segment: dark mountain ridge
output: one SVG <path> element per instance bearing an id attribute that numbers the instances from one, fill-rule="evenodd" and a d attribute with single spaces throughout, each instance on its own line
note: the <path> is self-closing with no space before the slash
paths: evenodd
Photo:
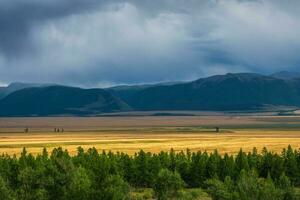
<path id="1" fill-rule="evenodd" d="M 130 107 L 117 97 L 114 96 L 110 93 L 102 89 L 85 89 L 62 86 L 51 86 L 47 87 L 36 87 L 19 90 L 10 94 L 0 101 L 0 116 L 37 116 L 60 115 L 84 115 L 95 114 L 104 112 L 125 111 L 129 111 Z"/>
<path id="2" fill-rule="evenodd" d="M 163 86 L 150 87 L 137 92 L 137 93 L 124 101 L 137 110 L 224 110 L 236 110 L 259 109 L 266 105 L 275 105 L 298 106 L 300 105 L 300 82 L 296 80 L 290 81 L 280 79 L 258 74 L 246 73 L 241 73 L 239 74 L 234 74 L 218 75 L 206 78 L 202 78 L 188 83 Z"/>
<path id="3" fill-rule="evenodd" d="M 63 86 L 31 87 L 15 91 L 6 96 L 0 100 L 0 116 L 37 116 L 60 115 L 97 115 L 103 113 L 130 111 L 165 111 L 188 110 L 197 111 L 201 110 L 222 111 L 255 110 L 261 110 L 268 106 L 273 107 L 287 106 L 288 107 L 300 107 L 300 78 L 285 79 L 272 76 L 250 73 L 240 73 L 234 74 L 230 73 L 225 75 L 218 75 L 199 79 L 191 82 L 128 86 L 121 86 L 103 89 L 85 89 Z"/>

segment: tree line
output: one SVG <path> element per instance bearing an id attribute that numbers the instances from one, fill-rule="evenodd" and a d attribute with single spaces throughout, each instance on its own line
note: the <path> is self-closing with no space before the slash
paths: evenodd
<path id="1" fill-rule="evenodd" d="M 211 153 L 198 151 L 194 152 L 189 150 L 178 152 L 172 150 L 155 154 L 141 150 L 132 156 L 125 153 L 99 152 L 93 147 L 85 151 L 79 146 L 77 155 L 71 156 L 68 151 L 61 148 L 56 148 L 49 154 L 45 148 L 41 154 L 34 156 L 26 151 L 25 147 L 19 157 L 6 155 L 0 156 L 0 199 L 15 200 L 83 200 L 87 199 L 98 200 L 111 200 L 132 199 L 130 192 L 131 188 L 153 188 L 156 199 L 176 198 L 183 188 L 203 188 L 216 200 L 238 200 L 299 199 L 295 193 L 294 187 L 300 187 L 300 150 L 294 150 L 289 146 L 280 154 L 269 151 L 265 148 L 260 153 L 254 148 L 252 152 L 245 152 L 241 150 L 235 156 L 227 154 L 222 155 L 216 151 Z M 179 199 L 185 199 L 184 195 Z"/>

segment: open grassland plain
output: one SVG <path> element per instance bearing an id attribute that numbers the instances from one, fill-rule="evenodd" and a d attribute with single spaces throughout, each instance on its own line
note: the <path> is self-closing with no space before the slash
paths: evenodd
<path id="1" fill-rule="evenodd" d="M 23 147 L 26 147 L 28 152 L 35 154 L 40 153 L 45 146 L 49 150 L 58 147 L 62 147 L 68 150 L 71 154 L 75 154 L 79 145 L 85 149 L 94 147 L 101 151 L 103 150 L 116 152 L 118 151 L 133 154 L 141 149 L 155 153 L 162 151 L 167 151 L 172 148 L 176 151 L 186 150 L 187 148 L 193 151 L 212 151 L 215 149 L 222 153 L 227 153 L 236 154 L 241 147 L 245 151 L 250 151 L 255 147 L 260 151 L 264 146 L 275 152 L 280 152 L 289 145 L 295 148 L 300 148 L 300 117 L 294 116 L 257 116 L 253 115 L 249 116 L 217 115 L 213 116 L 151 116 L 95 117 L 66 117 L 0 118 L 0 153 L 5 153 L 11 155 L 15 154 L 19 155 Z M 215 127 L 220 127 L 220 133 L 215 132 Z M 60 130 L 60 132 L 54 132 L 55 128 Z M 23 131 L 28 127 L 28 132 Z"/>

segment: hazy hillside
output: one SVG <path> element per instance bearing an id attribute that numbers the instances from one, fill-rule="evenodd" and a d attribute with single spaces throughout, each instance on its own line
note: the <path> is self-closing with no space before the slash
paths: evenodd
<path id="1" fill-rule="evenodd" d="M 10 84 L 6 87 L 1 87 L 0 90 L 0 99 L 3 98 L 8 95 L 16 91 L 27 88 L 36 87 L 46 87 L 52 85 L 50 84 L 44 84 L 28 83 L 15 82 Z"/>
<path id="2" fill-rule="evenodd" d="M 0 87 L 0 100 L 4 95 L 6 87 Z"/>
<path id="3" fill-rule="evenodd" d="M 200 79 L 189 83 L 161 86 L 150 87 L 139 91 L 130 98 L 125 101 L 136 110 L 235 110 L 258 109 L 266 105 L 275 105 L 300 106 L 300 81 L 289 81 L 257 74 L 245 73 L 240 74 L 233 74 L 219 75 Z"/>
<path id="4" fill-rule="evenodd" d="M 132 85 L 123 85 L 111 87 L 107 89 L 109 91 L 120 98 L 126 102 L 128 101 L 129 102 L 131 98 L 134 98 L 137 93 L 141 91 L 152 87 L 163 86 L 168 86 L 182 83 L 184 82 L 162 82 L 164 83 L 150 84 Z"/>
<path id="5" fill-rule="evenodd" d="M 102 89 L 84 89 L 61 86 L 49 86 L 51 87 L 35 88 L 28 88 L 17 91 L 0 100 L 0 116 L 30 116 L 35 115 L 39 116 L 54 115 L 78 115 L 95 114 L 103 112 L 124 111 L 130 110 L 129 106 L 121 100 L 110 93 Z"/>
<path id="6" fill-rule="evenodd" d="M 293 79 L 300 78 L 300 73 L 298 72 L 282 71 L 275 73 L 270 75 L 270 76 L 281 79 Z"/>

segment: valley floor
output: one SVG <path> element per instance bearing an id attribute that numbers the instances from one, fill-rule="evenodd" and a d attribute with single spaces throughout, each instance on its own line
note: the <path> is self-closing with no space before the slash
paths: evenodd
<path id="1" fill-rule="evenodd" d="M 189 149 L 193 151 L 202 150 L 212 151 L 215 149 L 222 153 L 237 153 L 241 147 L 246 151 L 251 151 L 255 146 L 259 151 L 264 147 L 276 152 L 280 152 L 290 144 L 294 148 L 300 148 L 300 117 L 292 116 L 246 116 L 219 115 L 215 116 L 175 116 L 113 117 L 88 117 L 84 118 L 76 117 L 29 118 L 0 118 L 0 153 L 15 154 L 19 155 L 23 147 L 26 147 L 28 151 L 34 154 L 40 153 L 42 148 L 46 147 L 50 150 L 60 146 L 67 149 L 71 154 L 75 154 L 79 145 L 85 148 L 95 147 L 99 150 L 106 150 L 119 151 L 133 154 L 141 149 L 152 152 L 167 151 L 172 148 L 177 151 Z M 215 127 L 219 127 L 221 132 L 217 133 Z M 55 128 L 60 130 L 60 132 L 54 132 Z M 27 127 L 29 132 L 24 132 Z M 65 132 L 61 132 L 63 128 Z"/>

